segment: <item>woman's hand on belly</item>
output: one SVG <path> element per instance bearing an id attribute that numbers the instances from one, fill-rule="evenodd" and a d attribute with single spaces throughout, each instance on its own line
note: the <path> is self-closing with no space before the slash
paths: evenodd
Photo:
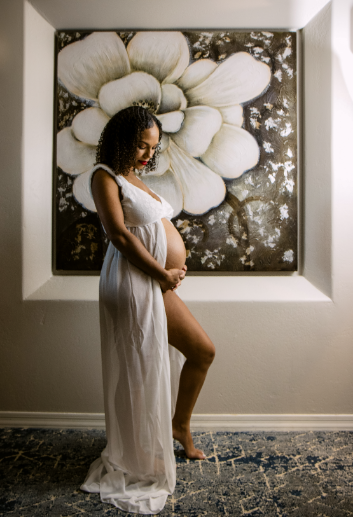
<path id="1" fill-rule="evenodd" d="M 174 269 L 165 270 L 165 276 L 163 280 L 159 280 L 160 285 L 162 290 L 162 292 L 166 292 L 168 290 L 173 290 L 181 284 L 181 280 L 185 277 L 185 273 L 186 271 L 187 270 L 174 268 Z"/>
<path id="2" fill-rule="evenodd" d="M 182 272 L 179 277 L 179 280 L 170 290 L 174 291 L 176 288 L 180 286 L 182 281 L 185 277 L 187 269 L 187 267 L 188 266 L 184 265 L 181 270 Z M 165 292 L 164 290 L 163 292 Z"/>
<path id="3" fill-rule="evenodd" d="M 180 277 L 180 281 L 178 285 L 180 285 L 182 280 L 185 278 L 187 269 L 187 267 L 184 263 L 184 266 L 182 268 L 183 273 L 182 274 Z"/>

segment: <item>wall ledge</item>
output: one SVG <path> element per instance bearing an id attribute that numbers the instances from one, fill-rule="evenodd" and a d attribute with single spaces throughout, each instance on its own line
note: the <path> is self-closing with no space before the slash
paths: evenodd
<path id="1" fill-rule="evenodd" d="M 26 297 L 25 300 L 43 300 L 66 301 L 98 301 L 99 291 L 99 276 L 51 276 L 48 280 L 35 291 Z"/>
<path id="2" fill-rule="evenodd" d="M 224 414 L 194 414 L 191 421 L 192 430 L 208 432 L 215 431 L 240 431 L 244 432 L 251 431 L 339 431 L 353 431 L 353 414 Z M 85 429 L 90 428 L 105 429 L 104 413 L 60 413 L 38 412 L 8 412 L 2 411 L 0 415 L 0 428 L 8 427 L 19 428 L 23 427 L 50 428 L 72 428 Z"/>
<path id="3" fill-rule="evenodd" d="M 257 276 L 253 277 L 229 276 L 190 276 L 186 278 L 178 290 L 180 297 L 186 302 L 328 302 L 332 300 L 319 290 L 304 277 L 299 275 L 291 276 Z M 98 301 L 99 287 L 99 276 L 52 276 L 37 290 L 24 299 L 27 300 L 87 301 Z"/>

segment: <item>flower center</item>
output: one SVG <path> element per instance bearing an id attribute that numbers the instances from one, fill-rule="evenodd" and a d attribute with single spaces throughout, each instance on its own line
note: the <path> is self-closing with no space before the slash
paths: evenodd
<path id="1" fill-rule="evenodd" d="M 146 109 L 152 113 L 153 114 L 155 114 L 157 111 L 159 106 L 154 103 L 154 101 L 146 99 L 144 100 L 135 101 L 131 104 L 134 106 L 140 106 Z"/>

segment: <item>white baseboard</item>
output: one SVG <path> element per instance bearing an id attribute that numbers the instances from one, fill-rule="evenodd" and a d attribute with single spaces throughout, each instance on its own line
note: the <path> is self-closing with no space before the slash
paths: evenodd
<path id="1" fill-rule="evenodd" d="M 328 415 L 322 414 L 260 414 L 256 415 L 238 414 L 194 414 L 191 421 L 192 431 L 254 431 L 258 432 L 263 431 L 335 431 L 340 430 L 353 431 L 353 414 L 347 414 Z M 30 427 L 53 428 L 88 428 L 105 429 L 104 413 L 60 413 L 38 412 L 0 412 L 0 427 Z"/>
<path id="2" fill-rule="evenodd" d="M 193 416 L 191 421 L 193 430 L 230 431 L 305 431 L 353 430 L 353 415 L 349 414 L 342 415 L 308 414 L 240 414 L 221 415 L 197 414 Z"/>
<path id="3" fill-rule="evenodd" d="M 0 427 L 27 427 L 50 428 L 90 428 L 105 429 L 105 424 L 104 413 L 71 413 L 37 412 L 0 412 Z"/>

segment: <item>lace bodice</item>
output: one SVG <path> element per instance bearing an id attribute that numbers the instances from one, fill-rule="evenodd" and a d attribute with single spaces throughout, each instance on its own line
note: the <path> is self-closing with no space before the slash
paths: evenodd
<path id="1" fill-rule="evenodd" d="M 113 171 L 107 166 L 103 164 L 98 164 L 92 169 L 91 176 L 98 169 L 103 169 L 110 174 L 121 188 L 122 198 L 121 202 L 124 214 L 124 221 L 126 226 L 131 227 L 135 227 L 144 226 L 155 222 L 163 218 L 171 219 L 173 216 L 173 209 L 169 203 L 159 195 L 160 202 L 158 201 L 145 191 L 127 181 L 125 177 L 121 175 L 115 175 Z"/>

